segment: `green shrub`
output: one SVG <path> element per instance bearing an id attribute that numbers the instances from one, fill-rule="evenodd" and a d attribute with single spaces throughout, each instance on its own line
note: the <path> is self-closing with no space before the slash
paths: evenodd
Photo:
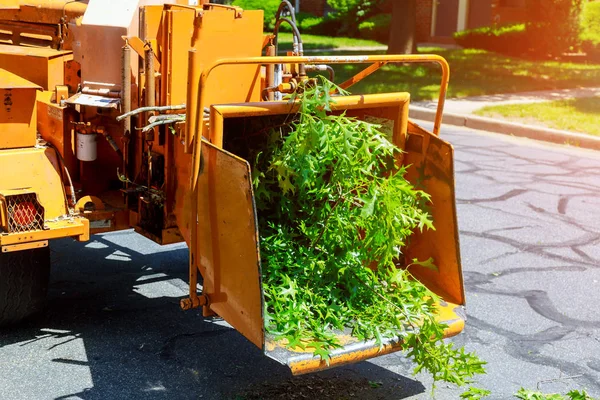
<path id="1" fill-rule="evenodd" d="M 379 14 L 367 19 L 359 24 L 358 29 L 360 37 L 364 39 L 369 39 L 378 41 L 382 43 L 387 43 L 388 39 L 391 22 L 391 14 Z"/>
<path id="2" fill-rule="evenodd" d="M 327 0 L 327 4 L 332 8 L 335 13 L 345 16 L 349 14 L 356 14 L 356 13 L 363 2 L 362 0 Z"/>
<path id="3" fill-rule="evenodd" d="M 274 27 L 275 21 L 275 15 L 280 4 L 280 0 L 234 0 L 232 4 L 246 10 L 259 10 L 259 9 L 264 11 L 264 29 L 267 31 L 272 31 Z"/>
<path id="4" fill-rule="evenodd" d="M 600 45 L 600 2 L 591 2 L 586 4 L 583 10 L 581 18 L 581 34 L 580 36 L 583 41 L 589 41 L 596 45 Z"/>
<path id="5" fill-rule="evenodd" d="M 299 29 L 301 33 L 313 33 L 314 30 L 318 30 L 319 25 L 323 24 L 325 17 L 321 17 L 315 16 L 309 13 L 301 12 L 296 15 L 297 24 Z"/>
<path id="6" fill-rule="evenodd" d="M 301 20 L 303 21 L 298 21 L 299 25 L 299 28 L 301 32 L 311 33 L 313 31 L 318 30 L 319 25 L 323 24 L 324 18 L 322 17 L 310 17 L 312 18 L 308 18 Z"/>
<path id="7" fill-rule="evenodd" d="M 454 37 L 457 43 L 464 47 L 478 48 L 516 56 L 534 56 L 539 57 L 558 56 L 575 48 L 579 42 L 580 23 L 579 18 L 581 11 L 582 0 L 528 0 L 528 23 L 501 26 L 485 27 L 456 33 Z"/>
<path id="8" fill-rule="evenodd" d="M 594 60 L 600 60 L 600 2 L 590 2 L 585 5 L 582 13 L 581 24 L 581 33 L 580 37 L 582 41 L 582 49 Z"/>
<path id="9" fill-rule="evenodd" d="M 328 15 L 324 17 L 319 17 L 305 18 L 297 21 L 299 26 L 300 32 L 314 35 L 337 36 L 345 36 L 342 31 L 344 23 L 338 18 L 332 15 Z"/>
<path id="10" fill-rule="evenodd" d="M 571 51 L 579 45 L 580 25 L 580 18 L 584 0 L 527 0 L 528 14 L 528 25 L 527 30 L 530 43 L 535 46 L 534 50 L 536 55 L 545 56 L 550 55 L 559 56 L 566 52 Z"/>
<path id="11" fill-rule="evenodd" d="M 391 1 L 387 0 L 327 0 L 327 3 L 333 12 L 327 15 L 337 22 L 337 34 L 348 37 L 359 37 L 359 25 L 365 21 L 380 14 L 391 13 Z"/>
<path id="12" fill-rule="evenodd" d="M 454 34 L 454 38 L 457 44 L 465 48 L 473 48 L 486 50 L 511 55 L 522 55 L 530 52 L 530 41 L 527 32 L 527 28 L 526 24 L 516 24 L 498 27 L 484 27 L 458 32 Z"/>

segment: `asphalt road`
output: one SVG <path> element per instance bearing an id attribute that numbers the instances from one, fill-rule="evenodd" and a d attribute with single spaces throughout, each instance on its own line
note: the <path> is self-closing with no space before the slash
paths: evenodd
<path id="1" fill-rule="evenodd" d="M 347 367 L 292 379 L 286 368 L 266 358 L 239 334 L 218 320 L 204 320 L 198 311 L 180 312 L 177 300 L 186 294 L 187 250 L 184 245 L 159 246 L 130 231 L 95 236 L 86 244 L 63 239 L 52 244 L 53 273 L 47 313 L 17 330 L 0 331 L 0 399 L 251 399 L 261 392 L 266 398 L 299 399 L 355 398 L 360 399 L 423 399 L 431 397 L 431 380 L 425 375 L 412 376 L 410 363 L 400 355 L 393 354 Z M 558 392 L 586 388 L 590 394 L 600 398 L 600 153 L 483 133 L 463 128 L 444 127 L 442 136 L 455 145 L 457 202 L 464 274 L 468 298 L 468 322 L 464 333 L 453 340 L 488 360 L 488 374 L 478 379 L 477 385 L 492 390 L 491 399 L 508 399 L 522 386 L 547 392 Z M 438 399 L 457 399 L 460 391 L 441 383 L 435 392 Z"/>

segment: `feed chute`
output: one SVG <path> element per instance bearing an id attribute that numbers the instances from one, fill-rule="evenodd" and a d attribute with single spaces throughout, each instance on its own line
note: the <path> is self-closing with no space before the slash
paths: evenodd
<path id="1" fill-rule="evenodd" d="M 192 177 L 194 205 L 198 223 L 192 227 L 190 274 L 191 278 L 190 298 L 182 301 L 184 309 L 203 305 L 205 315 L 218 314 L 272 358 L 289 366 L 293 373 L 300 374 L 358 361 L 399 350 L 402 344 L 398 338 L 387 339 L 381 345 L 375 341 L 359 341 L 347 331 L 336 333 L 343 348 L 333 350 L 328 362 L 314 355 L 312 349 L 289 348 L 264 331 L 264 300 L 261 279 L 260 247 L 251 177 L 250 161 L 245 147 L 239 145 L 246 140 L 256 141 L 257 137 L 249 126 L 264 127 L 270 120 L 273 125 L 297 111 L 297 104 L 284 101 L 227 104 L 212 104 L 199 142 L 197 132 L 192 143 L 197 166 Z M 407 92 L 337 97 L 331 111 L 381 124 L 395 144 L 404 151 L 397 161 L 401 164 L 410 166 L 407 178 L 414 182 L 419 181 L 424 190 L 432 195 L 432 213 L 437 229 L 416 234 L 403 252 L 408 259 L 435 259 L 437 269 L 415 268 L 410 272 L 444 300 L 438 303 L 439 321 L 447 325 L 445 334 L 448 338 L 463 330 L 465 318 L 463 307 L 465 302 L 460 263 L 454 192 L 453 150 L 450 144 L 408 120 L 410 96 Z M 287 57 L 292 62 L 322 63 L 377 62 L 436 62 L 447 67 L 439 57 L 366 56 L 357 58 L 343 57 Z M 204 71 L 199 82 L 201 94 L 211 72 L 222 65 L 266 64 L 287 61 L 283 58 L 223 60 Z M 206 103 L 200 94 L 199 102 L 188 109 L 188 118 L 194 118 L 193 109 L 203 110 Z M 203 277 L 203 290 L 200 295 L 195 291 L 199 272 Z"/>

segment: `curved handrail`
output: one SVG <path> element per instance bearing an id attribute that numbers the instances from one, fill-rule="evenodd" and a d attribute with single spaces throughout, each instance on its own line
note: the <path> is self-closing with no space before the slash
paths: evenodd
<path id="1" fill-rule="evenodd" d="M 203 89 L 212 71 L 219 67 L 227 65 L 243 65 L 253 64 L 257 65 L 291 63 L 297 64 L 301 63 L 310 64 L 360 64 L 381 62 L 386 63 L 435 63 L 441 66 L 442 72 L 438 102 L 433 131 L 434 134 L 439 135 L 445 99 L 450 73 L 449 64 L 442 56 L 431 54 L 425 55 L 376 55 L 354 56 L 282 56 L 260 57 L 232 58 L 218 60 L 202 71 L 196 91 L 189 91 L 189 94 L 198 93 L 200 99 L 188 98 L 188 109 L 185 134 L 185 144 L 186 152 L 190 149 L 198 121 L 198 115 L 202 115 L 199 110 L 205 110 L 205 93 Z M 201 140 L 196 140 L 194 148 L 194 171 L 198 171 L 200 160 Z M 193 173 L 192 186 L 196 186 L 197 174 Z M 194 82 L 188 82 L 188 85 L 194 85 Z"/>

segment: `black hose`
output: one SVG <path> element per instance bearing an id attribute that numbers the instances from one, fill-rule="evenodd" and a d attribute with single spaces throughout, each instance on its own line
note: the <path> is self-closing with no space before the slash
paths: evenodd
<path id="1" fill-rule="evenodd" d="M 273 32 L 274 37 L 275 55 L 279 54 L 278 53 L 278 38 L 279 28 L 282 22 L 287 22 L 292 28 L 294 39 L 294 41 L 298 46 L 299 55 L 302 55 L 303 53 L 301 36 L 296 24 L 289 19 L 285 17 L 281 17 L 276 21 L 274 29 L 274 34 Z"/>
<path id="2" fill-rule="evenodd" d="M 278 56 L 278 40 L 279 28 L 282 22 L 287 22 L 291 26 L 293 33 L 294 49 L 301 57 L 303 54 L 303 44 L 300 32 L 296 24 L 294 8 L 288 0 L 282 0 L 276 13 L 276 20 L 273 35 L 273 44 L 275 48 L 275 56 Z M 291 20 L 280 15 L 286 6 L 291 16 Z M 299 72 L 300 76 L 306 76 L 305 66 L 304 64 L 299 64 Z M 278 72 L 280 67 L 278 63 L 274 68 Z"/>
<path id="3" fill-rule="evenodd" d="M 296 24 L 295 12 L 294 8 L 288 0 L 282 0 L 279 6 L 275 17 L 276 21 L 280 19 L 282 10 L 287 7 L 288 10 L 291 16 L 293 22 Z"/>
<path id="4" fill-rule="evenodd" d="M 300 33 L 295 23 L 289 19 L 284 17 L 280 17 L 276 22 L 274 29 L 274 37 L 275 55 L 279 54 L 278 53 L 278 40 L 277 40 L 279 28 L 282 22 L 287 22 L 292 28 L 294 36 L 294 43 L 296 44 L 298 55 L 301 56 L 303 55 L 303 45 Z M 304 64 L 299 64 L 299 74 L 302 76 L 306 75 L 305 68 Z"/>
<path id="5" fill-rule="evenodd" d="M 328 73 L 329 71 L 330 79 L 328 79 L 332 82 L 336 81 L 335 80 L 335 72 L 333 68 L 329 65 L 326 66 Z"/>
<path id="6" fill-rule="evenodd" d="M 60 161 L 64 171 L 66 173 L 70 188 L 71 194 L 71 200 L 73 204 L 74 209 L 77 202 L 74 186 L 69 172 L 64 159 L 62 155 L 59 151 L 52 143 L 46 141 L 46 145 L 51 148 L 55 151 Z M 67 212 L 69 208 L 68 205 L 68 201 L 67 203 Z"/>

